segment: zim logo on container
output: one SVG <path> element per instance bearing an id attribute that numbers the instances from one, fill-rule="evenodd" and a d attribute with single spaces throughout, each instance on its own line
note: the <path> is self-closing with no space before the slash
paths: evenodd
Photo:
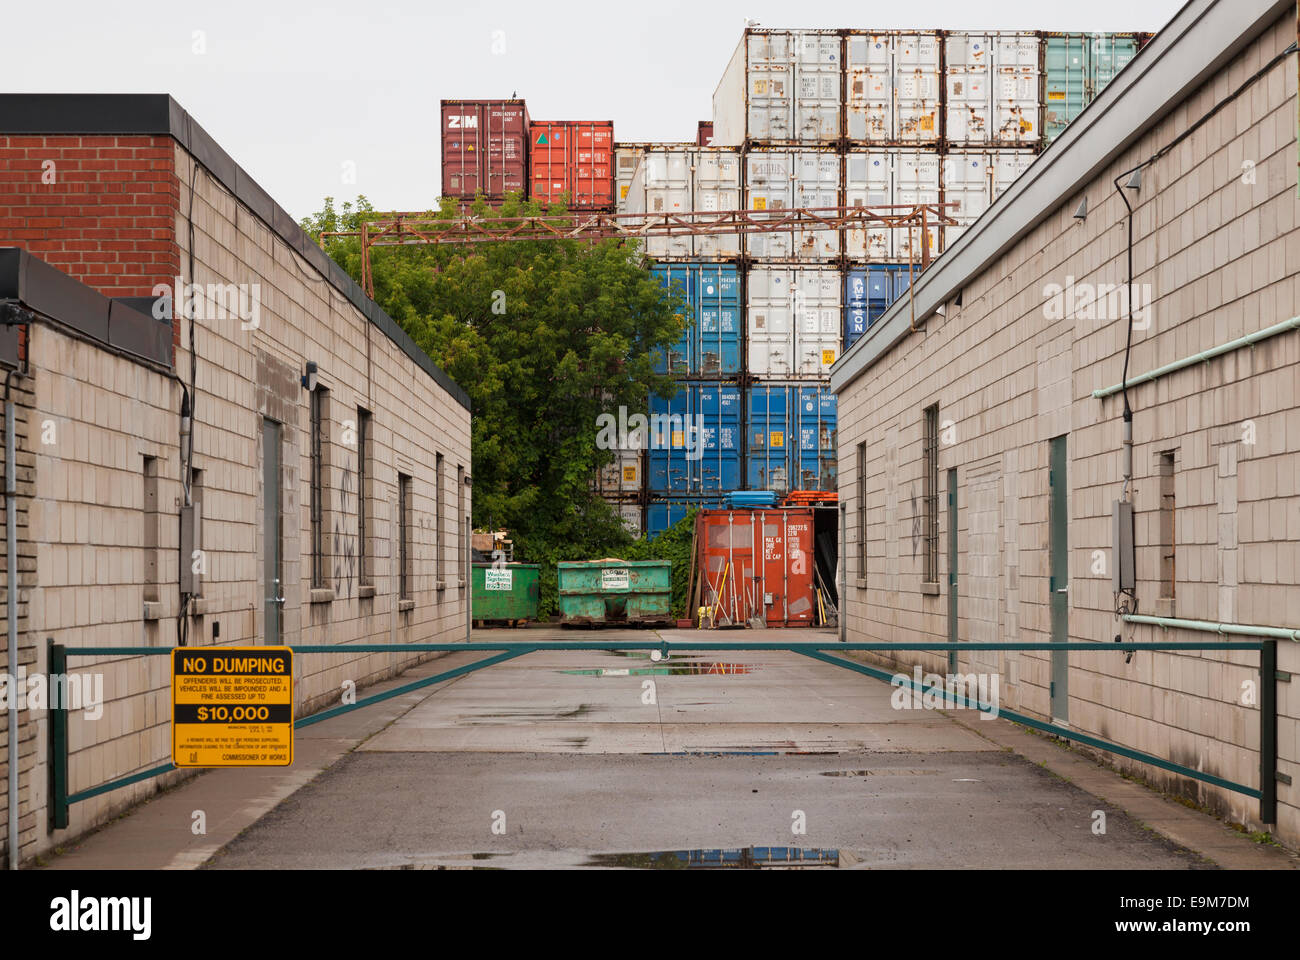
<path id="1" fill-rule="evenodd" d="M 473 115 L 449 115 L 447 119 L 447 129 L 476 129 L 478 126 L 478 117 Z"/>

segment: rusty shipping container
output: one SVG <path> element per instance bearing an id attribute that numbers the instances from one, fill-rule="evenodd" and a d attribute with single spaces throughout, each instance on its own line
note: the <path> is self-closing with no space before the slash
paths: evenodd
<path id="1" fill-rule="evenodd" d="M 697 136 L 697 146 L 711 146 L 714 136 L 714 125 L 712 121 L 702 121 L 698 121 Z"/>
<path id="2" fill-rule="evenodd" d="M 768 626 L 812 626 L 817 602 L 815 597 L 814 516 L 812 509 L 757 508 L 702 511 L 697 521 L 699 550 L 697 576 L 701 578 L 700 604 L 715 608 L 714 623 L 729 619 L 732 623 L 745 624 L 760 620 Z"/>
<path id="3" fill-rule="evenodd" d="M 844 136 L 853 145 L 935 145 L 940 139 L 940 109 L 943 91 L 940 82 L 940 35 L 934 31 L 889 31 L 877 33 L 849 29 L 844 39 L 845 96 L 844 113 Z"/>
<path id="4" fill-rule="evenodd" d="M 746 28 L 713 97 L 714 146 L 832 144 L 839 141 L 842 121 L 842 41 L 838 30 L 772 30 L 761 28 Z"/>
<path id="5" fill-rule="evenodd" d="M 543 203 L 559 202 L 566 193 L 570 196 L 569 208 L 573 210 L 611 212 L 615 209 L 615 160 L 613 123 L 609 121 L 539 121 L 531 122 L 529 137 L 530 197 Z"/>
<path id="6" fill-rule="evenodd" d="M 441 104 L 442 194 L 446 197 L 473 200 L 478 193 L 491 200 L 499 200 L 514 192 L 528 193 L 528 161 L 529 117 L 524 100 L 443 100 Z"/>

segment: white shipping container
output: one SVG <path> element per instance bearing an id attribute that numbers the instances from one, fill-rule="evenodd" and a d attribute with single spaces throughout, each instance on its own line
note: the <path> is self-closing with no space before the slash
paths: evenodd
<path id="1" fill-rule="evenodd" d="M 1040 38 L 1034 33 L 982 33 L 950 32 L 945 39 L 946 138 L 952 144 L 1035 144 L 1040 138 L 1041 87 Z"/>
<path id="2" fill-rule="evenodd" d="M 628 449 L 616 448 L 613 452 L 615 459 L 601 468 L 599 472 L 596 488 L 602 495 L 611 496 L 626 495 L 640 492 L 642 486 L 641 449 L 637 447 Z"/>
<path id="3" fill-rule="evenodd" d="M 700 211 L 718 212 L 742 209 L 739 150 L 728 148 L 666 145 L 662 147 L 650 146 L 645 149 L 629 186 L 624 213 L 653 213 Z M 651 257 L 731 257 L 740 255 L 742 248 L 740 234 L 710 235 L 699 236 L 684 233 L 673 236 L 647 237 L 645 251 Z"/>
<path id="4" fill-rule="evenodd" d="M 994 89 L 993 128 L 995 142 L 1005 144 L 1036 144 L 1041 137 L 1041 95 L 1042 73 L 1040 64 L 1041 41 L 1035 33 L 999 34 L 995 48 L 994 67 L 996 82 Z"/>
<path id="5" fill-rule="evenodd" d="M 887 34 L 850 34 L 847 40 L 845 58 L 846 82 L 845 125 L 847 137 L 857 142 L 888 141 L 893 137 L 892 105 L 893 101 L 892 71 L 893 67 L 893 38 Z"/>
<path id="6" fill-rule="evenodd" d="M 1029 167 L 1034 161 L 1037 155 L 1031 151 L 1005 149 L 991 151 L 991 164 L 993 172 L 992 183 L 992 200 L 996 201 Z"/>
<path id="7" fill-rule="evenodd" d="M 935 151 L 921 148 L 882 148 L 874 150 L 852 151 L 845 156 L 845 205 L 849 207 L 890 204 L 938 204 L 940 197 L 940 157 Z M 920 227 L 912 230 L 880 226 L 846 230 L 845 242 L 847 256 L 857 260 L 881 260 L 906 261 L 910 254 L 917 264 L 923 261 Z M 938 223 L 928 227 L 931 256 L 938 255 L 940 232 Z"/>
<path id="8" fill-rule="evenodd" d="M 894 139 L 901 143 L 936 143 L 939 138 L 940 83 L 939 64 L 939 39 L 937 33 L 898 34 L 894 36 L 893 110 Z"/>
<path id="9" fill-rule="evenodd" d="M 623 501 L 611 501 L 611 505 L 619 514 L 628 533 L 636 538 L 640 538 L 643 532 L 642 523 L 642 509 L 639 503 Z"/>
<path id="10" fill-rule="evenodd" d="M 748 152 L 745 157 L 745 210 L 756 212 L 800 208 L 840 207 L 840 156 L 832 151 L 811 149 L 759 149 Z M 840 247 L 838 230 L 821 229 L 772 232 L 750 232 L 747 241 L 747 255 L 759 259 L 785 260 L 790 259 L 808 260 L 838 256 Z"/>
<path id="11" fill-rule="evenodd" d="M 992 90 L 991 81 L 994 35 L 985 33 L 950 32 L 945 39 L 946 138 L 949 142 L 972 143 L 984 143 L 989 139 L 990 121 L 992 109 Z"/>
<path id="12" fill-rule="evenodd" d="M 839 270 L 832 268 L 755 266 L 748 274 L 748 372 L 758 378 L 815 379 L 826 377 L 838 356 L 841 339 L 841 278 Z"/>
<path id="13" fill-rule="evenodd" d="M 945 202 L 957 202 L 958 206 L 947 210 L 948 214 L 958 221 L 958 225 L 945 227 L 943 248 L 947 249 L 1032 163 L 1036 154 L 1028 150 L 1004 149 L 954 151 L 943 158 L 943 185 Z"/>
<path id="14" fill-rule="evenodd" d="M 646 148 L 646 144 L 615 144 L 615 153 L 616 214 L 626 212 L 627 199 L 632 179 L 640 159 Z"/>
<path id="15" fill-rule="evenodd" d="M 894 168 L 894 195 L 896 204 L 937 204 L 940 199 L 940 159 L 937 153 L 921 149 L 913 150 L 900 149 L 895 155 Z M 940 225 L 927 219 L 925 231 L 919 226 L 911 230 L 901 229 L 893 230 L 893 257 L 898 260 L 910 260 L 921 264 L 924 259 L 923 241 L 928 237 L 929 255 L 936 256 L 940 251 Z"/>
<path id="16" fill-rule="evenodd" d="M 893 153 L 885 147 L 873 150 L 852 151 L 845 155 L 845 207 L 855 207 L 893 204 Z M 859 260 L 886 260 L 893 256 L 892 236 L 895 231 L 883 225 L 875 224 L 859 229 L 847 229 L 845 233 L 846 252 L 849 257 Z"/>
<path id="17" fill-rule="evenodd" d="M 836 31 L 792 31 L 746 30 L 714 94 L 714 145 L 738 146 L 750 141 L 773 143 L 822 143 L 836 141 L 840 135 L 842 105 L 841 82 L 841 39 Z"/>

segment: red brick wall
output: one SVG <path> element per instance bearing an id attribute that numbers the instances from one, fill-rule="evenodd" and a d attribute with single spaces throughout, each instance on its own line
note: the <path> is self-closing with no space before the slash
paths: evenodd
<path id="1" fill-rule="evenodd" d="M 175 216 L 179 202 L 179 187 L 174 168 L 174 142 L 168 136 L 0 136 L 0 246 L 20 246 L 108 296 L 149 296 L 156 283 L 171 282 L 179 271 L 179 252 L 175 235 Z M 47 161 L 53 161 L 53 183 L 43 182 Z"/>

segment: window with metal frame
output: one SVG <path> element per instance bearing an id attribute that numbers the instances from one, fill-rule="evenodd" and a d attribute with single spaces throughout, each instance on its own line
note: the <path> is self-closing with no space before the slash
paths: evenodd
<path id="1" fill-rule="evenodd" d="M 469 556 L 468 533 L 468 519 L 465 514 L 465 470 L 463 465 L 457 465 L 457 516 L 458 538 L 457 542 L 458 556 L 457 566 L 459 582 L 462 587 L 466 584 L 469 573 L 467 566 Z"/>
<path id="2" fill-rule="evenodd" d="M 1159 520 L 1160 552 L 1160 599 L 1173 600 L 1176 595 L 1176 505 L 1175 482 L 1175 451 L 1168 451 L 1159 453 L 1159 491 L 1160 497 Z"/>
<path id="3" fill-rule="evenodd" d="M 310 395 L 310 528 L 311 585 L 313 589 L 326 588 L 325 527 L 324 509 L 325 487 L 325 453 L 326 449 L 325 428 L 328 420 L 327 407 L 328 390 L 318 386 Z"/>
<path id="4" fill-rule="evenodd" d="M 436 453 L 435 479 L 436 488 L 434 502 L 435 512 L 435 579 L 438 589 L 442 589 L 445 585 L 444 576 L 444 532 L 445 524 L 443 499 L 444 477 L 444 456 Z"/>
<path id="5" fill-rule="evenodd" d="M 936 585 L 939 580 L 939 518 L 938 514 L 939 482 L 938 447 L 939 411 L 938 403 L 925 408 L 924 414 L 923 463 L 923 521 L 922 534 L 924 545 L 924 571 L 923 582 Z"/>
<path id="6" fill-rule="evenodd" d="M 358 515 L 357 564 L 360 585 L 367 586 L 372 583 L 372 572 L 370 568 L 369 533 L 369 518 L 371 441 L 371 413 L 363 408 L 357 407 L 357 511 Z"/>
<path id="7" fill-rule="evenodd" d="M 857 444 L 856 466 L 857 470 L 858 551 L 858 579 L 865 582 L 867 574 L 867 520 L 866 497 L 866 442 Z"/>
<path id="8" fill-rule="evenodd" d="M 398 550 L 398 600 L 412 600 L 411 565 L 412 558 L 411 541 L 411 502 L 412 478 L 408 475 L 398 473 L 398 505 L 397 528 Z"/>

